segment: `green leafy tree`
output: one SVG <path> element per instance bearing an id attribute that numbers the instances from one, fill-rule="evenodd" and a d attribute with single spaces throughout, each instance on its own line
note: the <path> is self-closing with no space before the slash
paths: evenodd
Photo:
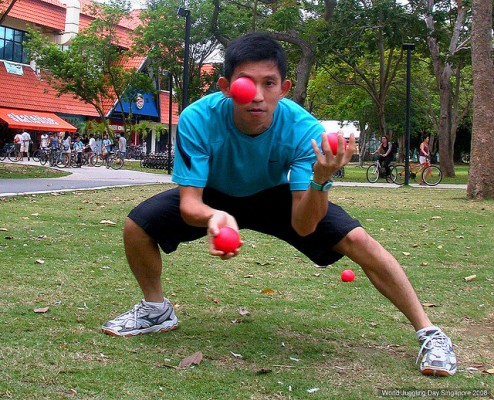
<path id="1" fill-rule="evenodd" d="M 81 100 L 94 106 L 105 126 L 108 134 L 112 135 L 105 113 L 105 104 L 110 103 L 122 104 L 123 101 L 132 101 L 138 91 L 146 92 L 152 90 L 152 82 L 147 74 L 137 72 L 135 68 L 124 68 L 125 64 L 130 58 L 132 54 L 119 43 L 119 37 L 116 30 L 116 25 L 129 12 L 128 3 L 118 0 L 106 5 L 93 4 L 91 12 L 96 17 L 87 29 L 79 33 L 71 42 L 67 49 L 63 49 L 35 29 L 30 29 L 26 47 L 30 56 L 42 70 L 46 78 L 59 94 L 70 93 Z M 129 119 L 122 115 L 125 126 L 129 123 Z"/>
<path id="2" fill-rule="evenodd" d="M 330 73 L 324 69 L 319 69 L 316 75 L 310 82 L 308 88 L 308 104 L 311 110 L 316 117 L 321 120 L 358 121 L 358 126 L 360 131 L 359 146 L 359 165 L 363 167 L 364 157 L 368 149 L 367 144 L 370 136 L 374 130 L 372 126 L 377 126 L 375 107 L 365 90 L 357 86 L 351 85 L 343 85 L 333 79 Z M 331 69 L 338 69 L 339 65 L 334 64 Z"/>
<path id="3" fill-rule="evenodd" d="M 240 34 L 253 30 L 260 30 L 269 31 L 273 37 L 284 44 L 289 58 L 295 66 L 289 73 L 295 84 L 291 96 L 293 100 L 304 106 L 307 95 L 307 88 L 316 59 L 316 48 L 321 35 L 325 34 L 323 29 L 331 19 L 337 1 L 311 2 L 306 1 L 298 2 L 294 0 L 270 1 L 227 1 L 213 0 L 214 8 L 211 24 L 212 31 L 217 39 L 223 46 L 227 46 L 228 42 Z M 232 14 L 243 18 L 242 20 L 231 18 Z"/>
<path id="4" fill-rule="evenodd" d="M 177 15 L 177 9 L 184 4 L 182 0 L 149 0 L 147 4 L 147 9 L 143 10 L 140 17 L 143 22 L 136 32 L 138 36 L 135 43 L 134 51 L 147 53 L 149 58 L 151 67 L 158 76 L 161 88 L 166 84 L 165 79 L 169 79 L 170 73 L 173 81 L 173 88 L 176 95 L 175 101 L 180 103 L 182 98 L 183 80 L 185 18 Z M 209 63 L 211 58 L 217 50 L 218 44 L 211 32 L 208 18 L 212 13 L 212 5 L 206 1 L 190 2 L 189 7 L 191 21 L 190 56 L 188 64 L 188 91 L 187 95 L 189 103 L 201 97 L 215 82 L 219 75 L 219 69 L 214 69 L 212 74 L 202 74 L 203 66 Z"/>
<path id="5" fill-rule="evenodd" d="M 388 134 L 388 129 L 386 121 L 386 102 L 391 89 L 403 59 L 403 54 L 402 44 L 408 41 L 408 35 L 417 32 L 419 27 L 415 17 L 406 11 L 402 5 L 390 0 L 367 1 L 343 0 L 338 3 L 331 25 L 327 27 L 325 35 L 321 38 L 319 48 L 320 68 L 327 70 L 335 81 L 343 85 L 355 85 L 366 91 L 374 104 L 378 119 L 377 127 L 381 135 Z M 336 64 L 338 68 L 331 68 Z"/>

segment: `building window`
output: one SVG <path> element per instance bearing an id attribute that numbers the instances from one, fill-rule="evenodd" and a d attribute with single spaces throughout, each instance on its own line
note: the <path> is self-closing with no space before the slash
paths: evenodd
<path id="1" fill-rule="evenodd" d="M 27 64 L 27 55 L 24 49 L 23 42 L 26 37 L 26 32 L 2 26 L 0 26 L 0 59 Z"/>

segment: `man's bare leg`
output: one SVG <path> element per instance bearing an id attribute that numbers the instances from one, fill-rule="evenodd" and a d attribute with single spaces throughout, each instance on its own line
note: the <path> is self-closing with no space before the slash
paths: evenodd
<path id="1" fill-rule="evenodd" d="M 356 228 L 351 232 L 335 246 L 334 250 L 339 252 L 347 256 L 359 265 L 376 288 L 396 306 L 408 319 L 416 330 L 432 325 L 423 308 L 412 286 L 398 261 L 362 228 Z"/>
<path id="2" fill-rule="evenodd" d="M 423 308 L 412 286 L 403 270 L 396 259 L 375 240 L 361 228 L 356 228 L 351 232 L 335 246 L 334 250 L 346 255 L 361 266 L 363 270 L 375 287 L 395 305 L 408 319 L 416 330 L 418 340 L 421 346 L 417 360 L 420 360 L 419 368 L 422 374 L 426 375 L 447 376 L 453 375 L 457 368 L 457 362 L 451 341 L 439 328 L 432 325 Z"/>
<path id="3" fill-rule="evenodd" d="M 158 245 L 145 231 L 128 217 L 124 227 L 124 240 L 126 256 L 131 269 L 144 295 L 144 301 L 136 305 L 130 310 L 103 324 L 101 329 L 103 333 L 115 336 L 132 336 L 149 333 L 166 332 L 174 329 L 178 326 L 178 321 L 172 306 L 168 300 L 164 299 L 161 283 L 162 261 Z"/>
<path id="4" fill-rule="evenodd" d="M 126 256 L 130 267 L 143 293 L 145 300 L 151 302 L 163 302 L 163 295 L 161 278 L 162 268 L 162 260 L 159 247 L 156 243 L 142 228 L 129 218 L 126 218 L 123 236 Z"/>

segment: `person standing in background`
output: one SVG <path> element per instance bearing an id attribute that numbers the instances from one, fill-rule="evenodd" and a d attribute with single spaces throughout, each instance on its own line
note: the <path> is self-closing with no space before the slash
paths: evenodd
<path id="1" fill-rule="evenodd" d="M 25 131 L 21 134 L 21 144 L 20 155 L 20 159 L 22 162 L 24 155 L 25 152 L 26 154 L 28 161 L 30 160 L 29 148 L 32 141 L 31 137 L 29 132 Z"/>

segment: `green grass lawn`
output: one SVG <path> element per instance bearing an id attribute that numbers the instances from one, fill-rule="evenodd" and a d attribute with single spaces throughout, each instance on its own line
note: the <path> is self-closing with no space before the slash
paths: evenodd
<path id="1" fill-rule="evenodd" d="M 70 172 L 62 171 L 52 168 L 42 166 L 24 165 L 26 164 L 14 163 L 6 161 L 4 162 L 0 162 L 0 179 L 16 179 L 39 178 L 53 178 L 65 176 L 70 175 Z"/>
<path id="2" fill-rule="evenodd" d="M 492 268 L 494 227 L 492 201 L 466 201 L 464 190 L 432 190 L 334 187 L 328 195 L 360 220 L 367 230 L 400 260 L 432 320 L 452 337 L 460 361 L 457 375 L 442 379 L 421 376 L 415 364 L 418 346 L 413 329 L 403 316 L 375 290 L 358 266 L 346 258 L 327 268 L 319 268 L 282 241 L 250 231 L 240 231 L 245 244 L 239 256 L 226 262 L 209 256 L 205 239 L 181 245 L 175 253 L 164 257 L 163 284 L 181 322 L 179 329 L 168 333 L 126 338 L 109 337 L 98 332 L 102 323 L 133 306 L 142 296 L 126 264 L 121 237 L 125 215 L 142 200 L 163 189 L 162 185 L 0 199 L 0 258 L 3 272 L 0 276 L 0 398 L 35 399 L 376 399 L 380 389 L 439 390 L 493 390 L 494 376 L 484 371 L 494 368 L 494 273 Z M 205 357 L 199 366 L 177 369 L 180 360 L 200 350 Z M 340 272 L 349 267 L 357 273 L 353 283 L 341 283 Z M 38 308 L 48 308 L 47 312 L 35 313 Z M 241 315 L 240 310 L 247 310 L 251 315 Z M 101 224 L 108 219 L 116 225 Z"/>

